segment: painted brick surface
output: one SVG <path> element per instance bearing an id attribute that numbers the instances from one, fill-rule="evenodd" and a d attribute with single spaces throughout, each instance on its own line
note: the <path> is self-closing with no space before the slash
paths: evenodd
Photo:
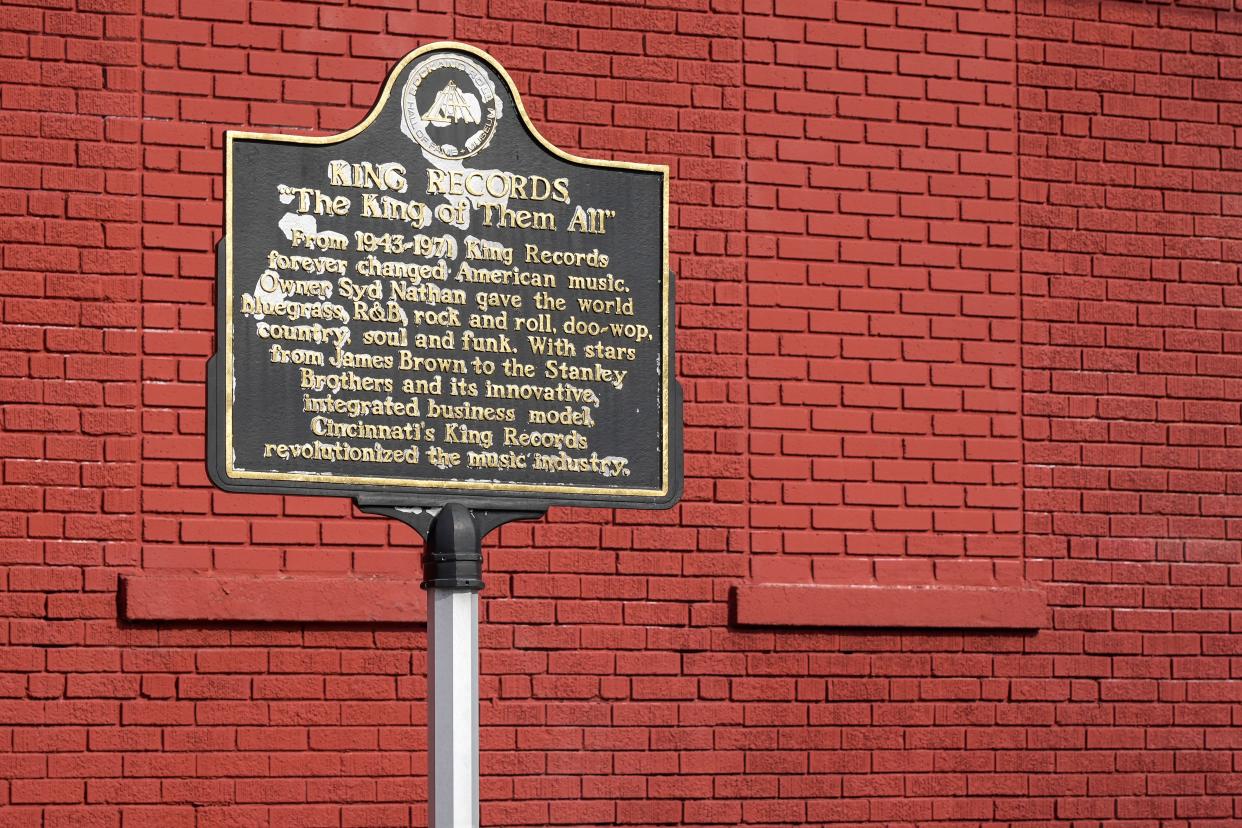
<path id="1" fill-rule="evenodd" d="M 744 18 L 747 172 L 749 460 L 752 572 L 760 578 L 830 582 L 987 582 L 1012 576 L 1021 560 L 1017 238 L 1013 10 L 1006 4 L 967 10 L 922 3 L 757 4 Z"/>
<path id="2" fill-rule="evenodd" d="M 0 826 L 388 826 L 425 824 L 425 633 L 419 624 L 228 620 L 118 621 L 119 576 L 360 581 L 381 592 L 418 576 L 416 537 L 335 499 L 240 496 L 212 490 L 202 467 L 205 357 L 211 352 L 224 128 L 339 132 L 361 119 L 394 59 L 431 40 L 454 38 L 486 48 L 509 68 L 543 134 L 570 151 L 671 165 L 680 374 L 686 393 L 686 499 L 669 513 L 556 509 L 544 523 L 508 526 L 488 549 L 482 658 L 483 816 L 486 825 L 1228 825 L 1242 819 L 1238 780 L 1242 498 L 1242 13 L 1227 2 L 768 0 L 539 1 L 36 0 L 0 14 Z M 959 597 L 997 585 L 1043 592 L 1048 618 L 1036 632 L 740 627 L 731 619 L 734 587 L 763 583 L 936 589 Z"/>

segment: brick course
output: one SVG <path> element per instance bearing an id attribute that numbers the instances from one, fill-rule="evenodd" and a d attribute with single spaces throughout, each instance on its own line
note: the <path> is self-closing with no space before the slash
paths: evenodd
<path id="1" fill-rule="evenodd" d="M 381 624 L 289 616 L 269 625 L 222 614 L 178 620 L 118 620 L 120 576 L 367 582 L 376 595 L 418 577 L 417 536 L 333 498 L 241 496 L 211 489 L 203 470 L 205 358 L 211 353 L 224 128 L 337 132 L 361 120 L 390 64 L 414 47 L 449 37 L 486 48 L 510 70 L 540 131 L 568 151 L 671 165 L 680 376 L 686 393 L 686 499 L 667 513 L 555 508 L 544 523 L 507 525 L 487 550 L 482 630 L 483 820 L 490 825 L 1120 824 L 1227 825 L 1242 819 L 1238 760 L 1242 458 L 1242 9 L 1220 2 L 775 0 L 272 2 L 261 0 L 44 0 L 4 3 L 0 34 L 0 826 L 375 826 L 425 824 L 425 634 L 413 603 Z M 739 626 L 731 598 L 738 587 L 779 595 L 783 584 L 966 596 L 1001 587 L 1041 593 L 1049 608 L 1037 631 Z"/>

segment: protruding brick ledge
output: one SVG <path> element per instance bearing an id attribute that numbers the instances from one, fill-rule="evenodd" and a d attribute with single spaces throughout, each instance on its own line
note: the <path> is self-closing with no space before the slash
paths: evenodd
<path id="1" fill-rule="evenodd" d="M 383 578 L 225 577 L 210 575 L 139 575 L 122 576 L 121 615 L 128 620 L 206 621 L 345 622 L 424 623 L 426 619 L 425 594 L 417 580 Z"/>
<path id="2" fill-rule="evenodd" d="M 1008 629 L 1037 629 L 1047 624 L 1047 603 L 1043 591 L 1029 586 L 972 587 L 935 585 L 835 585 L 811 584 L 751 584 L 734 587 L 735 622 L 742 625 L 821 627 L 971 628 Z"/>

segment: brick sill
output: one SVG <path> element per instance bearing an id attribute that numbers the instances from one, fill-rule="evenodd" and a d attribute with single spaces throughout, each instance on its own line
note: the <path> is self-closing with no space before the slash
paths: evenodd
<path id="1" fill-rule="evenodd" d="M 418 580 L 385 578 L 242 577 L 225 577 L 201 574 L 165 575 L 134 574 L 122 576 L 120 610 L 123 619 L 139 621 L 232 621 L 349 623 L 426 623 L 425 595 Z"/>
<path id="2" fill-rule="evenodd" d="M 120 614 L 129 621 L 248 621 L 346 623 L 426 623 L 425 595 L 417 580 L 384 578 L 226 577 L 203 575 L 123 575 Z M 766 584 L 739 585 L 732 591 L 736 623 L 747 626 L 1006 629 L 1037 629 L 1046 625 L 1047 605 L 1043 591 L 1027 586 L 966 587 L 962 586 Z"/>
<path id="3" fill-rule="evenodd" d="M 1042 590 L 1028 586 L 968 587 L 964 586 L 783 584 L 767 583 L 734 586 L 733 597 L 736 624 L 743 625 L 819 627 L 1000 629 L 1031 630 L 1047 626 L 1047 601 Z"/>

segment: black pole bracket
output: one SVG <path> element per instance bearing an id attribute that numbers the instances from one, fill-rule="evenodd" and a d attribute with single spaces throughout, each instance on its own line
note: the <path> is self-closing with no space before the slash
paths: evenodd
<path id="1" fill-rule="evenodd" d="M 508 522 L 518 520 L 535 520 L 546 514 L 546 510 L 530 511 L 470 509 L 459 503 L 448 503 L 438 508 L 398 507 L 359 497 L 356 501 L 359 509 L 367 513 L 383 515 L 403 522 L 420 534 L 425 540 L 423 588 L 478 591 L 484 587 L 482 576 L 482 541 L 491 531 Z"/>

